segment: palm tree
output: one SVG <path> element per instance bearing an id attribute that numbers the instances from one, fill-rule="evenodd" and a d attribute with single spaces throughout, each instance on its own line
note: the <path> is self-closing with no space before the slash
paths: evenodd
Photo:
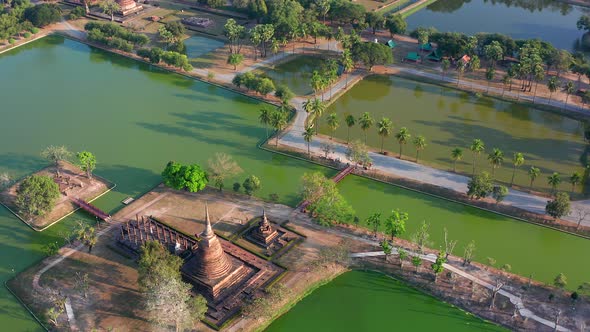
<path id="1" fill-rule="evenodd" d="M 569 181 L 572 185 L 572 192 L 575 192 L 575 189 L 576 185 L 580 184 L 582 177 L 579 172 L 575 172 L 570 176 Z"/>
<path id="2" fill-rule="evenodd" d="M 286 113 L 282 111 L 276 110 L 271 113 L 270 118 L 270 123 L 271 125 L 277 132 L 275 143 L 275 146 L 278 146 L 279 135 L 278 132 L 284 129 L 287 125 L 287 113 Z"/>
<path id="3" fill-rule="evenodd" d="M 513 172 L 510 185 L 511 186 L 513 185 L 515 176 L 516 168 L 522 165 L 523 165 L 524 161 L 525 161 L 524 157 L 522 153 L 514 153 L 512 161 L 513 161 Z"/>
<path id="4" fill-rule="evenodd" d="M 552 99 L 552 95 L 557 89 L 560 84 L 559 80 L 555 77 L 554 76 L 550 78 L 547 83 L 547 86 L 550 92 L 549 103 L 550 103 Z"/>
<path id="5" fill-rule="evenodd" d="M 531 167 L 528 172 L 528 173 L 530 180 L 530 188 L 532 189 L 534 181 L 540 174 L 540 169 L 536 167 L 532 166 Z"/>
<path id="6" fill-rule="evenodd" d="M 418 163 L 419 153 L 422 150 L 427 146 L 425 137 L 423 135 L 419 135 L 414 138 L 413 143 L 416 150 L 416 163 Z"/>
<path id="7" fill-rule="evenodd" d="M 451 157 L 453 161 L 453 172 L 456 172 L 456 165 L 457 161 L 461 160 L 463 156 L 463 150 L 460 148 L 456 148 L 451 151 Z"/>
<path id="8" fill-rule="evenodd" d="M 317 98 L 309 99 L 303 103 L 303 109 L 311 116 L 310 121 L 314 122 L 314 124 L 316 131 L 316 135 L 318 132 L 318 125 L 319 119 L 323 114 L 326 108 L 325 104 L 321 100 Z M 309 125 L 309 120 L 308 123 Z"/>
<path id="9" fill-rule="evenodd" d="M 488 156 L 488 160 L 492 166 L 492 177 L 493 179 L 495 173 L 495 169 L 501 167 L 501 165 L 504 159 L 503 153 L 500 149 L 496 148 L 494 148 L 492 152 Z"/>
<path id="10" fill-rule="evenodd" d="M 347 126 L 347 146 L 350 140 L 350 128 L 354 126 L 356 122 L 356 121 L 353 115 L 350 114 L 345 117 L 345 121 Z"/>
<path id="11" fill-rule="evenodd" d="M 260 108 L 259 119 L 260 123 L 264 125 L 265 126 L 266 134 L 266 135 L 267 140 L 269 136 L 268 130 L 268 126 L 271 122 L 271 110 L 270 110 L 266 108 L 262 108 L 261 110 Z"/>
<path id="12" fill-rule="evenodd" d="M 302 134 L 304 138 L 305 142 L 307 142 L 308 157 L 311 158 L 310 148 L 310 144 L 314 135 L 313 126 L 307 126 Z"/>
<path id="13" fill-rule="evenodd" d="M 450 61 L 446 58 L 441 61 L 441 68 L 442 78 L 443 82 L 446 74 L 446 73 L 450 67 Z"/>
<path id="14" fill-rule="evenodd" d="M 486 75 L 486 79 L 488 82 L 487 89 L 486 93 L 489 93 L 490 84 L 491 82 L 494 78 L 495 74 L 495 70 L 493 67 L 489 67 L 486 71 L 485 77 Z"/>
<path id="15" fill-rule="evenodd" d="M 553 193 L 555 193 L 557 189 L 557 186 L 561 183 L 561 179 L 559 173 L 555 172 L 552 175 L 548 176 L 548 184 L 551 185 Z"/>
<path id="16" fill-rule="evenodd" d="M 392 122 L 389 118 L 383 117 L 377 124 L 378 133 L 381 138 L 381 153 L 383 153 L 384 152 L 383 147 L 384 142 L 384 138 L 388 137 L 391 133 L 393 127 L 393 123 Z"/>
<path id="17" fill-rule="evenodd" d="M 330 139 L 332 139 L 335 131 L 339 126 L 339 122 L 336 113 L 332 113 L 328 115 L 327 120 L 328 125 L 331 131 L 331 134 Z"/>
<path id="18" fill-rule="evenodd" d="M 503 85 L 502 92 L 502 97 L 504 96 L 506 85 L 511 84 L 512 82 L 512 78 L 509 76 L 511 75 L 505 74 L 502 80 Z"/>
<path id="19" fill-rule="evenodd" d="M 354 62 L 352 59 L 351 53 L 348 49 L 344 49 L 343 54 L 342 52 L 341 62 L 343 67 L 343 71 L 346 75 L 345 87 L 347 89 L 349 72 L 354 68 Z"/>
<path id="20" fill-rule="evenodd" d="M 365 136 L 365 145 L 367 142 L 367 130 L 374 124 L 374 120 L 371 116 L 369 112 L 364 112 L 358 120 L 359 123 L 361 128 L 364 132 Z"/>
<path id="21" fill-rule="evenodd" d="M 474 139 L 470 147 L 470 149 L 473 153 L 473 174 L 475 174 L 475 170 L 476 160 L 479 155 L 485 150 L 485 146 L 483 141 L 480 139 Z"/>
<path id="22" fill-rule="evenodd" d="M 119 11 L 121 10 L 120 6 L 116 1 L 112 0 L 108 0 L 101 2 L 99 5 L 100 9 L 106 14 L 111 16 L 111 21 L 114 21 L 114 13 Z"/>
<path id="23" fill-rule="evenodd" d="M 395 136 L 400 146 L 399 158 L 402 159 L 402 151 L 403 145 L 407 143 L 407 142 L 411 137 L 411 135 L 406 127 L 402 127 L 399 131 Z"/>
<path id="24" fill-rule="evenodd" d="M 461 76 L 465 70 L 465 63 L 462 61 L 458 61 L 457 66 L 458 75 L 457 78 L 457 87 L 459 86 L 460 82 Z"/>
<path id="25" fill-rule="evenodd" d="M 565 93 L 566 91 L 566 98 L 564 103 L 564 107 L 567 106 L 568 100 L 570 95 L 575 92 L 575 87 L 573 82 L 572 81 L 569 81 L 565 84 L 564 89 Z"/>

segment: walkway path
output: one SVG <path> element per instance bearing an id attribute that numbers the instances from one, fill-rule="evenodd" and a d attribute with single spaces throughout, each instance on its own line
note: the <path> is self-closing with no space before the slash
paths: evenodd
<path id="1" fill-rule="evenodd" d="M 507 297 L 513 305 L 515 305 L 522 317 L 530 319 L 540 323 L 551 328 L 555 328 L 555 324 L 554 322 L 541 317 L 537 315 L 531 310 L 526 308 L 521 298 L 517 295 L 511 293 L 505 290 L 500 290 L 498 294 Z M 443 264 L 444 268 L 490 290 L 493 290 L 495 286 L 454 266 L 445 263 Z M 349 256 L 353 258 L 372 257 L 385 255 L 383 251 L 378 251 L 374 252 L 353 253 Z M 436 255 L 432 254 L 424 255 L 413 252 L 409 252 L 409 256 L 418 256 L 424 260 L 432 262 L 436 262 Z M 570 330 L 562 326 L 557 326 L 557 331 L 570 331 Z M 397 249 L 393 247 L 392 254 L 397 254 Z M 378 245 L 376 241 L 374 245 Z"/>

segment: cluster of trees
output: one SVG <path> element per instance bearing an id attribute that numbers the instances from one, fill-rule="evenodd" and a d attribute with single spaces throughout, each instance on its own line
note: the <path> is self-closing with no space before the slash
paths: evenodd
<path id="1" fill-rule="evenodd" d="M 193 68 L 189 61 L 187 56 L 174 51 L 166 51 L 157 47 L 149 49 L 144 48 L 137 51 L 138 56 L 149 60 L 151 63 L 158 64 L 162 62 L 170 66 L 176 67 L 188 72 L 192 70 Z"/>
<path id="2" fill-rule="evenodd" d="M 55 165 L 56 171 L 56 175 L 59 176 L 60 174 L 60 162 L 69 160 L 69 159 L 73 154 L 67 147 L 63 146 L 55 146 L 51 145 L 46 148 L 41 152 L 41 156 L 45 159 L 51 163 Z M 82 151 L 75 154 L 77 161 L 78 165 L 86 174 L 89 179 L 93 178 L 92 177 L 92 173 L 96 167 L 96 158 L 94 154 L 90 152 L 86 151 Z"/>
<path id="3" fill-rule="evenodd" d="M 71 20 L 75 20 L 82 17 L 86 15 L 86 10 L 82 7 L 78 6 L 76 7 L 70 11 L 68 18 Z"/>
<path id="4" fill-rule="evenodd" d="M 158 241 L 148 241 L 141 247 L 141 254 L 138 264 L 138 281 L 143 299 L 143 306 L 150 315 L 149 320 L 156 324 L 167 328 L 171 325 L 175 327 L 175 331 L 193 330 L 196 324 L 203 319 L 207 310 L 207 303 L 205 298 L 200 295 L 191 296 L 192 285 L 183 282 L 180 271 L 183 260 L 178 256 L 170 254 Z"/>
<path id="5" fill-rule="evenodd" d="M 159 35 L 161 40 L 166 44 L 166 50 L 176 52 L 182 54 L 186 54 L 186 47 L 182 39 L 183 39 L 185 32 L 185 27 L 181 22 L 177 21 L 173 21 L 160 26 L 158 30 Z"/>
<path id="6" fill-rule="evenodd" d="M 243 86 L 248 90 L 254 91 L 263 95 L 266 95 L 276 90 L 273 80 L 263 74 L 257 74 L 250 72 L 245 73 L 236 75 L 233 79 L 232 83 L 239 88 Z"/>
<path id="7" fill-rule="evenodd" d="M 85 29 L 88 33 L 88 38 L 90 41 L 100 43 L 112 48 L 118 49 L 127 52 L 131 52 L 136 47 L 145 45 L 149 42 L 149 38 L 143 34 L 134 33 L 125 28 L 113 23 L 106 23 L 90 22 L 85 25 Z"/>
<path id="8" fill-rule="evenodd" d="M 301 181 L 302 185 L 301 194 L 303 200 L 309 202 L 307 209 L 319 224 L 325 226 L 330 226 L 336 223 L 349 223 L 354 219 L 355 213 L 351 206 L 342 196 L 336 187 L 336 183 L 319 172 L 305 173 L 302 177 Z"/>
<path id="9" fill-rule="evenodd" d="M 61 19 L 61 12 L 57 12 L 56 9 L 59 10 L 58 6 L 54 5 L 44 4 L 40 9 L 29 9 L 33 7 L 28 0 L 14 0 L 10 2 L 8 7 L 4 6 L 0 8 L 0 41 L 8 40 L 11 44 L 15 42 L 13 36 L 17 35 L 20 36 L 28 37 L 33 33 L 37 33 L 39 29 L 35 26 L 41 27 L 47 24 L 38 24 L 47 22 L 52 23 Z M 55 19 L 54 15 L 56 11 L 60 16 Z M 31 22 L 31 19 L 35 21 L 39 26 Z"/>
<path id="10" fill-rule="evenodd" d="M 319 70 L 314 70 L 311 77 L 310 82 L 310 86 L 316 95 L 320 90 L 322 94 L 322 102 L 324 99 L 324 95 L 325 89 L 330 87 L 334 83 L 338 80 L 338 72 L 339 66 L 337 61 L 333 59 L 329 59 L 327 60 L 323 60 Z"/>
<path id="11" fill-rule="evenodd" d="M 240 192 L 240 190 L 243 186 L 245 192 L 248 196 L 252 196 L 255 192 L 261 189 L 261 184 L 260 180 L 257 176 L 253 175 L 250 175 L 245 179 L 243 183 L 236 182 L 233 184 L 233 188 L 234 192 Z"/>
<path id="12" fill-rule="evenodd" d="M 197 192 L 204 189 L 209 181 L 207 173 L 197 164 L 188 165 L 184 165 L 170 160 L 166 166 L 162 174 L 164 184 L 169 187 L 178 190 L 187 190 L 190 192 Z"/>

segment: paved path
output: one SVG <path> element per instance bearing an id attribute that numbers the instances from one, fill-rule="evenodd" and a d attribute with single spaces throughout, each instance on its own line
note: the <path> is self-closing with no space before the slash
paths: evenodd
<path id="1" fill-rule="evenodd" d="M 518 311 L 521 316 L 535 321 L 551 328 L 555 328 L 555 322 L 536 315 L 532 310 L 526 308 L 522 300 L 519 296 L 502 289 L 497 293 L 508 298 L 513 305 L 515 305 Z M 443 264 L 444 268 L 490 290 L 493 290 L 495 286 L 454 266 L 445 263 Z M 378 251 L 374 252 L 367 252 L 350 254 L 350 257 L 356 258 L 381 256 L 385 255 L 383 251 Z M 432 254 L 424 255 L 413 252 L 408 252 L 412 256 L 418 256 L 424 260 L 432 262 L 436 262 L 436 255 Z M 562 326 L 557 326 L 557 331 L 570 331 L 570 330 Z M 393 247 L 392 254 L 397 254 L 397 249 Z M 376 241 L 374 245 L 378 245 Z"/>

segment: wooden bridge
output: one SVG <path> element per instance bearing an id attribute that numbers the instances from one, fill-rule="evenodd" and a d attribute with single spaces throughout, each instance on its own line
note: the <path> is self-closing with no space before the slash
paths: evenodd
<path id="1" fill-rule="evenodd" d="M 346 167 L 346 168 L 342 170 L 331 179 L 336 183 L 338 183 L 344 179 L 348 174 L 352 173 L 356 166 L 350 165 Z M 301 202 L 296 209 L 298 209 L 303 212 L 304 212 L 307 207 L 310 203 L 308 200 L 304 200 L 306 201 Z"/>
<path id="2" fill-rule="evenodd" d="M 111 218 L 111 216 L 99 209 L 93 205 L 81 199 L 77 198 L 70 198 L 71 201 L 80 207 L 80 208 L 94 216 L 104 221 L 108 222 Z"/>

